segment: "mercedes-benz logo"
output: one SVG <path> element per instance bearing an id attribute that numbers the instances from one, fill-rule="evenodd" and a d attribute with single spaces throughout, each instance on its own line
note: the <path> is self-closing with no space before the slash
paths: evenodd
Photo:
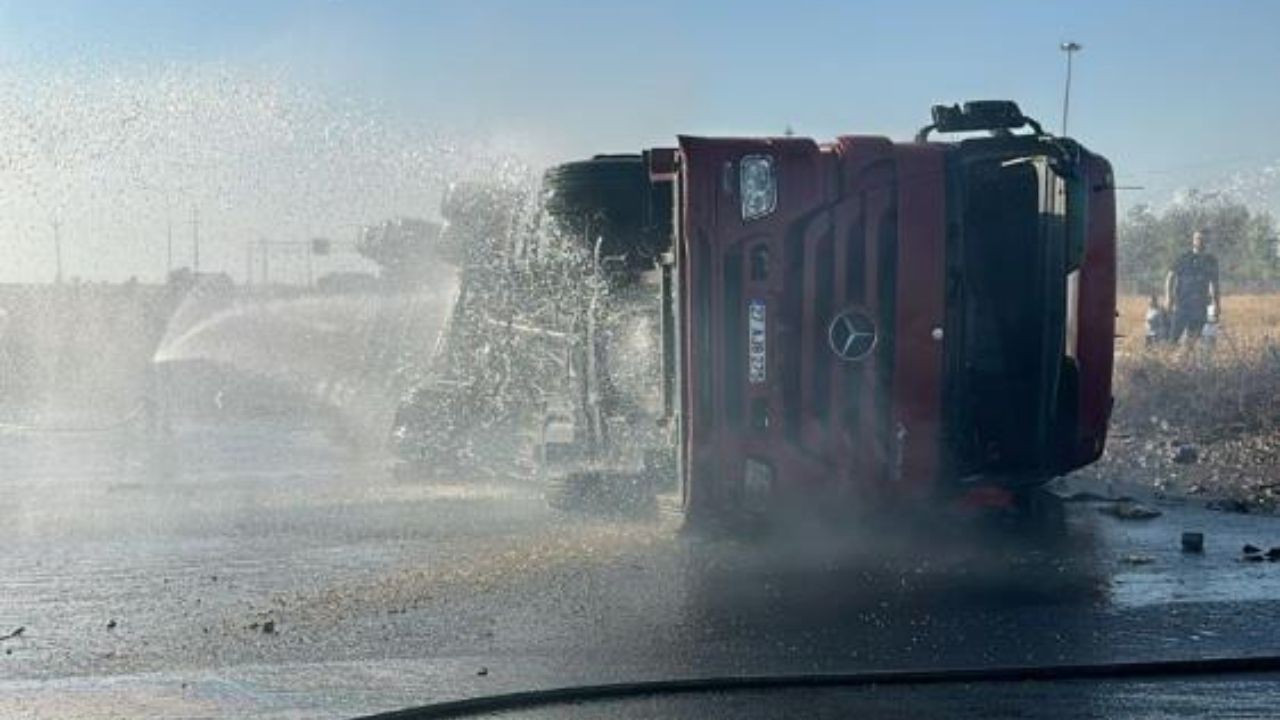
<path id="1" fill-rule="evenodd" d="M 842 311 L 833 318 L 828 329 L 828 341 L 833 352 L 842 359 L 848 361 L 857 361 L 863 359 L 874 350 L 877 339 L 877 331 L 874 321 L 860 309 L 852 308 Z"/>

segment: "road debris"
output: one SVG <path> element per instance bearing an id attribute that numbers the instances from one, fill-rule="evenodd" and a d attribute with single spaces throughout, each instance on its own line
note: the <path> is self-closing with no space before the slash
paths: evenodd
<path id="1" fill-rule="evenodd" d="M 1264 562 L 1262 561 L 1275 562 L 1280 561 L 1280 547 L 1272 547 L 1265 552 L 1259 547 L 1252 544 L 1245 544 L 1242 548 L 1242 556 L 1241 561 L 1246 562 Z"/>
<path id="2" fill-rule="evenodd" d="M 477 671 L 477 676 L 488 676 L 489 672 L 488 668 L 481 666 Z"/>
<path id="3" fill-rule="evenodd" d="M 1184 553 L 1201 554 L 1204 550 L 1204 533 L 1190 531 L 1181 533 L 1181 548 Z"/>
<path id="4" fill-rule="evenodd" d="M 1144 442 L 1112 443 L 1099 463 L 1078 473 L 1073 482 L 1102 482 L 1115 477 L 1123 477 L 1128 486 L 1167 490 L 1171 497 L 1234 498 L 1243 502 L 1230 501 L 1210 508 L 1232 512 L 1280 513 L 1280 484 L 1274 481 L 1277 466 L 1274 450 L 1280 440 L 1280 425 L 1257 429 L 1245 425 L 1212 427 L 1213 423 L 1194 423 L 1197 436 L 1189 437 L 1180 431 L 1148 418 L 1127 417 L 1116 421 L 1115 430 L 1132 432 Z M 1153 395 L 1149 400 L 1164 402 Z"/>
<path id="5" fill-rule="evenodd" d="M 1102 504 L 1115 503 L 1136 503 L 1139 501 L 1132 496 L 1128 495 L 1103 494 L 1090 491 L 1080 491 L 1064 496 L 1060 496 L 1063 503 L 1071 503 Z"/>
<path id="6" fill-rule="evenodd" d="M 9 633 L 0 637 L 0 641 L 12 639 L 22 636 L 26 629 L 25 626 L 20 626 L 15 629 Z"/>
<path id="7" fill-rule="evenodd" d="M 1176 464 L 1196 464 L 1199 460 L 1199 452 L 1195 446 L 1191 445 L 1182 445 L 1175 448 L 1170 460 Z"/>
<path id="8" fill-rule="evenodd" d="M 1159 510 L 1141 504 L 1135 501 L 1121 501 L 1098 509 L 1099 513 L 1125 520 L 1146 520 L 1158 517 L 1162 514 Z"/>
<path id="9" fill-rule="evenodd" d="M 276 632 L 275 620 L 268 620 L 262 623 L 261 629 L 264 634 L 275 634 Z"/>
<path id="10" fill-rule="evenodd" d="M 1154 563 L 1155 559 L 1149 555 L 1133 554 L 1121 556 L 1120 560 L 1123 564 L 1139 566 L 1137 565 L 1146 565 Z"/>
<path id="11" fill-rule="evenodd" d="M 1117 498 L 1090 491 L 1078 491 L 1066 496 L 1062 497 L 1062 502 L 1081 503 L 1094 503 L 1117 502 L 1125 500 L 1129 500 L 1129 498 Z"/>
<path id="12" fill-rule="evenodd" d="M 1243 514 L 1250 514 L 1250 507 L 1245 501 L 1234 498 L 1220 498 L 1208 501 L 1205 505 L 1206 509 L 1224 512 L 1229 512 Z"/>
<path id="13" fill-rule="evenodd" d="M 114 619 L 110 619 L 106 624 L 106 630 L 114 630 L 117 626 L 117 621 Z"/>

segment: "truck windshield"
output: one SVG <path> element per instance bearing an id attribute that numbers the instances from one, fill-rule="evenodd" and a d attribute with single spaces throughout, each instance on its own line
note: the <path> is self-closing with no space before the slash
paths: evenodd
<path id="1" fill-rule="evenodd" d="M 1057 394 L 1065 353 L 1068 281 L 1065 183 L 1045 158 L 996 156 L 962 160 L 959 185 L 962 234 L 958 239 L 963 295 L 963 360 L 966 400 L 961 406 L 970 414 L 963 424 L 971 431 L 968 450 L 973 460 L 987 462 L 1006 472 L 1034 469 L 1047 460 L 1049 430 L 1057 408 Z"/>

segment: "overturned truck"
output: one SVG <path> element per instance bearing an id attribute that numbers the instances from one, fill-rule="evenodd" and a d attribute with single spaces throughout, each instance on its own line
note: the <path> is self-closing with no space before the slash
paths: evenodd
<path id="1" fill-rule="evenodd" d="M 1104 448 L 1110 411 L 1116 297 L 1114 184 L 1109 162 L 1070 139 L 1051 136 L 1010 102 L 985 101 L 933 108 L 933 121 L 909 143 L 871 136 L 845 136 L 824 145 L 805 138 L 680 138 L 677 147 L 568 163 L 546 172 L 541 207 L 544 219 L 580 251 L 576 291 L 556 304 L 563 317 L 554 331 L 562 381 L 537 401 L 536 456 L 553 501 L 566 506 L 645 503 L 666 492 L 691 520 L 766 516 L 790 507 L 834 508 L 877 500 L 944 503 L 981 499 L 1015 506 L 1045 480 L 1096 461 Z M 509 328 L 520 324 L 517 300 L 507 311 Z M 940 143 L 934 134 L 964 134 L 964 138 Z"/>

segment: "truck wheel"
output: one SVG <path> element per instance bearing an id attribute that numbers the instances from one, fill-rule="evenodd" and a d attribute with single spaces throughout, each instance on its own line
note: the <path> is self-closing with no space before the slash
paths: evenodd
<path id="1" fill-rule="evenodd" d="M 1066 535 L 1066 512 L 1062 498 L 1040 486 L 1018 491 L 1015 496 L 1015 508 L 1018 530 L 1045 539 L 1056 539 Z"/>
<path id="2" fill-rule="evenodd" d="M 570 473 L 549 480 L 545 494 L 546 501 L 553 509 L 574 514 L 608 516 L 648 516 L 657 511 L 657 496 L 649 479 L 641 474 L 584 471 Z"/>
<path id="3" fill-rule="evenodd" d="M 543 207 L 569 233 L 579 235 L 592 246 L 598 236 L 604 238 L 602 254 L 607 257 L 626 255 L 628 267 L 647 269 L 661 252 L 665 251 L 670 238 L 672 201 L 669 184 L 657 185 L 650 182 L 646 164 L 641 155 L 599 155 L 589 160 L 566 163 L 549 169 L 543 176 Z"/>
<path id="4" fill-rule="evenodd" d="M 392 447 L 399 459 L 417 469 L 439 468 L 456 464 L 463 446 L 463 438 L 460 429 L 467 426 L 465 397 L 457 388 L 422 388 L 412 393 L 398 408 L 392 429 Z"/>

